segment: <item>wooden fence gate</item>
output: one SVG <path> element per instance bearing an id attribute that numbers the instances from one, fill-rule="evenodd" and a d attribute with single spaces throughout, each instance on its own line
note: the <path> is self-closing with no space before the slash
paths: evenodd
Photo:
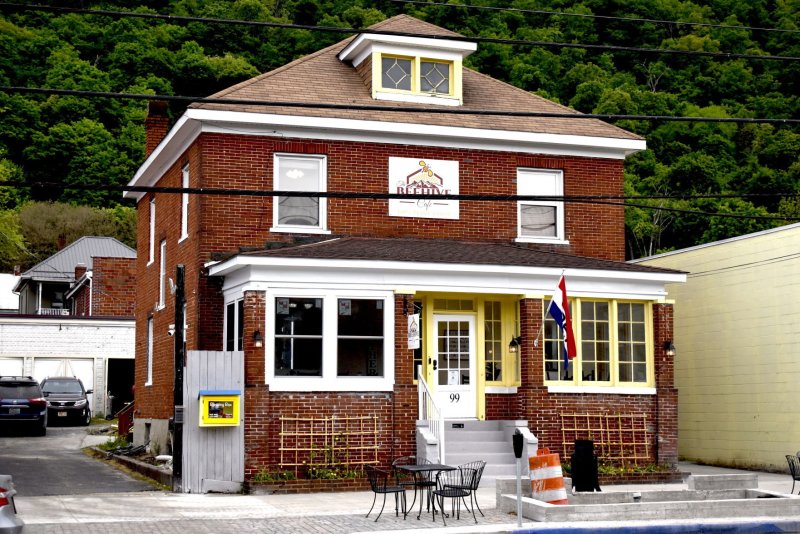
<path id="1" fill-rule="evenodd" d="M 233 493 L 241 491 L 244 478 L 244 358 L 241 352 L 188 351 L 184 381 L 184 410 L 182 487 L 185 493 L 203 493 L 216 492 Z M 201 391 L 239 392 L 238 425 L 210 426 L 201 426 L 201 402 L 199 396 Z"/>

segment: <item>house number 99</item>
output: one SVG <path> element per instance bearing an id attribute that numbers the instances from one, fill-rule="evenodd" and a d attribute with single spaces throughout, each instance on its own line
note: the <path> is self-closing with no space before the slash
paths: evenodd
<path id="1" fill-rule="evenodd" d="M 458 403 L 460 399 L 460 394 L 458 393 L 451 393 L 450 395 L 450 399 L 451 403 Z"/>

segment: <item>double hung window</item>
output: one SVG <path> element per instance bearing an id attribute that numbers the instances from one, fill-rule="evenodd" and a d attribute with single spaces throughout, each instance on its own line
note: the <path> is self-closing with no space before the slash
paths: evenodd
<path id="1" fill-rule="evenodd" d="M 561 171 L 552 170 L 518 169 L 517 174 L 517 195 L 521 196 L 542 197 L 535 199 L 518 201 L 518 241 L 532 242 L 565 241 L 564 222 L 564 204 L 560 199 L 563 195 L 563 175 Z"/>
<path id="2" fill-rule="evenodd" d="M 225 315 L 225 351 L 243 351 L 243 338 L 244 326 L 243 322 L 244 308 L 244 301 L 241 299 L 226 304 Z"/>
<path id="3" fill-rule="evenodd" d="M 649 304 L 637 302 L 577 299 L 570 302 L 571 316 L 578 354 L 567 366 L 564 361 L 564 345 L 561 330 L 550 315 L 546 315 L 544 329 L 544 353 L 545 381 L 552 385 L 609 386 L 633 387 L 650 386 L 654 383 L 652 372 L 652 352 L 648 349 L 652 338 L 647 327 L 651 313 Z"/>
<path id="4" fill-rule="evenodd" d="M 308 376 L 322 376 L 323 308 L 323 299 L 316 298 L 280 297 L 275 299 L 275 375 Z"/>
<path id="5" fill-rule="evenodd" d="M 277 154 L 274 157 L 274 187 L 276 191 L 317 193 L 327 191 L 326 156 L 317 156 Z M 293 195 L 274 197 L 273 204 L 273 231 L 318 233 L 327 230 L 326 211 L 326 199 L 320 196 Z"/>

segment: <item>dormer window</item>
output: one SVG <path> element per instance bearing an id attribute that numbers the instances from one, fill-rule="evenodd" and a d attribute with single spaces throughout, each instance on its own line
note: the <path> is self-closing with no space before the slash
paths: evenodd
<path id="1" fill-rule="evenodd" d="M 463 104 L 462 80 L 462 59 L 477 49 L 475 43 L 436 38 L 361 34 L 338 55 L 340 60 L 349 62 L 360 71 L 371 87 L 373 99 L 422 104 L 457 106 Z"/>
<path id="2" fill-rule="evenodd" d="M 406 91 L 416 93 L 424 93 L 446 95 L 452 95 L 451 73 L 453 62 L 436 61 L 419 58 L 405 58 L 388 55 L 381 55 L 381 89 L 386 90 Z"/>

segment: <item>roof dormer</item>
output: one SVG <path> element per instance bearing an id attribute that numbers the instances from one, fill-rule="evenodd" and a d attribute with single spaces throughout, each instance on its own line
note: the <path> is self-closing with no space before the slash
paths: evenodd
<path id="1" fill-rule="evenodd" d="M 341 61 L 351 63 L 370 84 L 372 99 L 411 103 L 458 106 L 463 104 L 462 78 L 462 63 L 464 58 L 476 50 L 475 43 L 438 38 L 385 35 L 365 33 L 355 38 L 338 56 Z"/>

